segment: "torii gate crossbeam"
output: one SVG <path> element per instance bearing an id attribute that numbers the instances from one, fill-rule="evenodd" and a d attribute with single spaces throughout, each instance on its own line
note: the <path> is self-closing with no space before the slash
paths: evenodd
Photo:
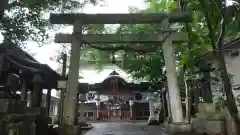
<path id="1" fill-rule="evenodd" d="M 50 14 L 50 22 L 53 24 L 73 24 L 77 21 L 81 21 L 82 24 L 143 24 L 158 23 L 162 22 L 165 18 L 168 18 L 170 23 L 179 22 L 190 22 L 192 18 L 191 17 L 191 13 L 187 12 L 183 12 L 185 13 L 141 13 L 121 14 L 89 14 L 77 13 L 73 13 L 57 14 L 59 13 Z"/>
<path id="2" fill-rule="evenodd" d="M 128 43 L 133 44 L 140 43 L 144 44 L 145 43 L 152 43 L 154 44 L 163 42 L 165 38 L 170 38 L 175 40 L 172 42 L 178 43 L 188 39 L 188 35 L 184 32 L 172 32 L 174 33 L 168 32 L 163 32 L 165 33 L 153 34 L 140 34 L 142 35 L 136 34 L 86 34 L 82 35 L 78 34 L 74 36 L 77 36 L 78 38 L 82 38 L 83 43 L 90 44 L 99 44 L 124 43 Z M 75 37 L 71 34 L 64 34 L 60 33 L 55 35 L 55 43 L 71 43 L 71 42 Z"/>

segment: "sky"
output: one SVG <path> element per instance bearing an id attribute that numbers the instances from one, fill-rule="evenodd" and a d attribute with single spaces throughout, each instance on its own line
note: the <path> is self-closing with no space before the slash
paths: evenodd
<path id="1" fill-rule="evenodd" d="M 95 6 L 89 5 L 85 6 L 83 10 L 79 10 L 79 12 L 90 13 L 92 14 L 97 13 L 128 13 L 129 7 L 136 7 L 140 9 L 144 9 L 148 6 L 144 3 L 144 0 L 105 0 L 105 5 L 104 7 L 100 6 Z M 55 61 L 50 58 L 55 57 L 59 54 L 60 49 L 60 45 L 58 44 L 52 43 L 41 46 L 43 47 L 38 47 L 38 44 L 33 42 L 28 42 L 27 47 L 27 51 L 34 54 L 34 58 L 35 58 L 40 62 L 48 65 L 55 70 L 59 68 L 60 65 Z M 100 72 L 99 72 L 95 70 L 88 70 L 86 69 L 81 71 L 80 73 L 83 78 L 79 81 L 83 82 L 90 83 L 102 82 L 105 78 L 107 78 L 109 74 L 110 73 L 115 69 L 120 75 L 122 77 L 128 82 L 132 82 L 132 78 L 125 72 L 119 68 L 115 66 L 107 66 L 105 69 Z M 72 31 L 72 27 L 67 27 L 60 32 L 69 33 L 73 32 Z M 55 97 L 59 97 L 59 92 L 52 90 L 51 95 Z M 46 94 L 46 90 L 42 92 Z M 103 97 L 101 97 L 101 99 L 106 99 Z"/>
<path id="2" fill-rule="evenodd" d="M 91 14 L 98 13 L 128 13 L 129 7 L 136 7 L 140 9 L 144 9 L 148 6 L 144 3 L 144 0 L 105 0 L 104 7 L 100 6 L 86 5 L 83 10 L 79 10 L 78 12 L 91 13 Z M 42 63 L 47 64 L 51 67 L 56 70 L 60 65 L 56 62 L 53 60 L 51 60 L 51 57 L 53 57 L 57 56 L 59 51 L 60 51 L 60 45 L 58 44 L 52 43 L 41 46 L 43 47 L 38 47 L 38 44 L 33 42 L 28 42 L 27 47 L 27 51 L 34 54 L 34 56 L 38 61 Z M 99 73 L 95 71 L 86 71 L 81 74 L 82 75 L 84 79 L 80 81 L 93 83 L 94 82 L 91 76 L 95 75 L 96 80 L 97 83 L 103 79 L 101 78 L 112 71 L 108 69 L 103 73 Z M 69 33 L 71 33 L 72 29 L 72 27 L 67 27 L 60 32 Z M 100 78 L 96 77 L 96 76 L 100 76 Z"/>

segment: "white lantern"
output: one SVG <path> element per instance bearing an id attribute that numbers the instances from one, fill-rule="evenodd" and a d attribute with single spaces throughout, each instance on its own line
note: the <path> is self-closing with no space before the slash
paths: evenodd
<path id="1" fill-rule="evenodd" d="M 129 100 L 129 104 L 131 107 L 134 103 L 132 100 Z"/>

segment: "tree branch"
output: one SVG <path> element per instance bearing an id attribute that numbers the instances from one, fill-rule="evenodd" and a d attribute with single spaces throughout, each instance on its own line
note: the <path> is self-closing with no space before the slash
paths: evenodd
<path id="1" fill-rule="evenodd" d="M 211 23 L 211 20 L 208 14 L 208 11 L 205 9 L 207 5 L 205 2 L 205 0 L 199 0 L 199 2 L 202 8 L 202 10 L 204 13 L 204 14 L 206 21 L 209 32 L 209 34 L 208 34 L 210 38 L 210 41 L 213 49 L 213 53 L 215 56 L 216 52 L 215 49 L 216 51 L 216 46 L 214 45 L 216 45 L 214 33 L 213 27 Z"/>
<path id="2" fill-rule="evenodd" d="M 239 135 L 240 120 L 238 114 L 238 110 L 236 104 L 235 99 L 233 95 L 231 81 L 228 74 L 224 58 L 224 43 L 223 43 L 225 35 L 226 25 L 226 4 L 225 2 L 223 3 L 212 0 L 217 8 L 221 18 L 220 25 L 220 33 L 218 38 L 216 42 L 216 45 L 220 51 L 218 52 L 216 52 L 218 57 L 217 58 L 217 59 L 219 63 L 219 67 L 221 71 L 222 75 L 224 91 L 226 95 L 227 99 L 226 100 L 227 107 L 231 116 L 234 120 L 236 125 L 237 125 L 237 132 Z"/>

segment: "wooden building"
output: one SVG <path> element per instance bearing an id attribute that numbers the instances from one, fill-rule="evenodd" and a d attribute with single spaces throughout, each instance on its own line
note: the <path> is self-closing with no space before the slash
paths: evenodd
<path id="1" fill-rule="evenodd" d="M 90 84 L 84 83 L 80 83 L 80 89 L 79 87 L 80 92 L 84 91 L 86 92 L 91 91 L 96 93 L 93 95 L 89 96 L 89 93 L 87 93 L 87 98 L 90 97 L 89 101 L 84 104 L 85 116 L 88 120 L 147 120 L 149 116 L 149 104 L 147 98 L 148 94 L 149 84 L 144 82 L 139 84 L 126 82 L 123 78 L 121 78 L 119 74 L 114 70 L 109 76 L 100 83 Z M 105 99 L 101 98 L 99 102 L 96 98 L 100 96 L 105 96 Z M 80 113 L 82 108 L 78 108 Z"/>
<path id="2" fill-rule="evenodd" d="M 59 79 L 61 79 L 61 76 L 57 74 L 54 70 L 49 67 L 48 65 L 40 63 L 35 59 L 16 45 L 8 43 L 4 43 L 0 45 L 0 86 L 1 96 L 6 95 L 19 95 L 18 100 L 24 103 L 25 108 L 29 99 L 29 107 L 36 107 L 45 108 L 46 116 L 49 116 L 51 97 L 51 89 L 57 89 L 57 84 Z M 46 97 L 45 96 L 46 101 L 42 102 L 43 90 L 44 89 L 48 90 Z M 42 103 L 46 103 L 43 106 Z M 20 93 L 22 94 L 17 94 L 17 92 Z"/>

